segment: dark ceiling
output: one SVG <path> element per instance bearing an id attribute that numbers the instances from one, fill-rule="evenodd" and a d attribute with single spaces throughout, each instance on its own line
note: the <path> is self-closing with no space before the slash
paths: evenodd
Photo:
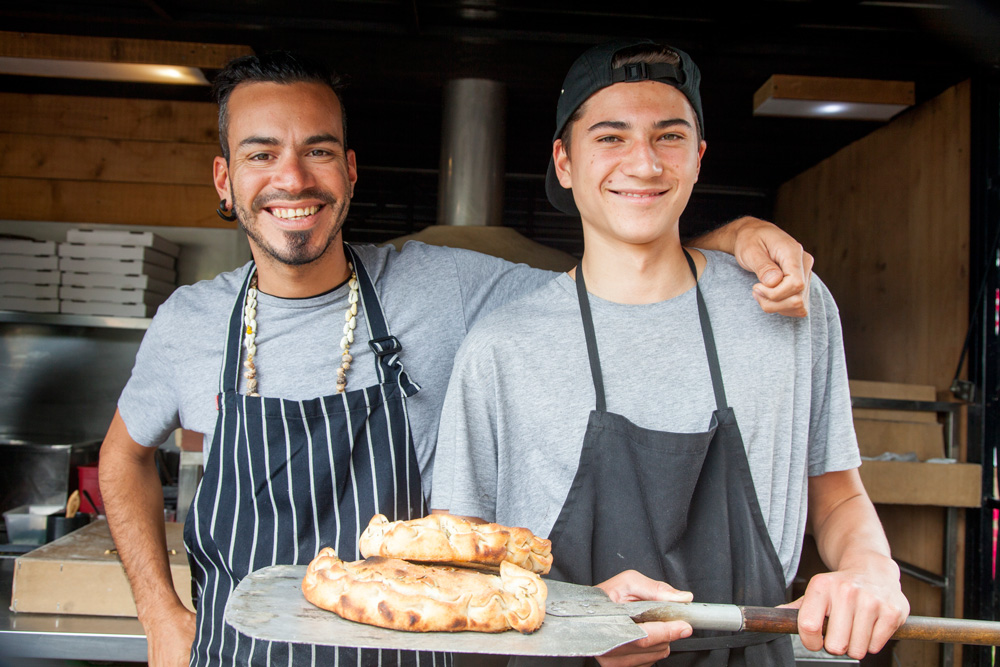
<path id="1" fill-rule="evenodd" d="M 507 172 L 535 176 L 544 173 L 550 146 L 555 100 L 566 68 L 589 44 L 619 36 L 649 36 L 687 50 L 701 66 L 708 150 L 699 185 L 701 193 L 768 198 L 779 184 L 879 126 L 868 122 L 753 118 L 752 95 L 771 74 L 802 74 L 915 81 L 918 103 L 963 80 L 984 73 L 995 73 L 1000 65 L 1000 12 L 996 3 L 970 0 L 870 1 L 757 0 L 685 3 L 555 2 L 488 0 L 132 0 L 8 2 L 0 1 L 0 19 L 4 30 L 246 44 L 258 51 L 279 48 L 299 49 L 324 58 L 351 80 L 347 96 L 350 138 L 361 166 L 391 172 L 437 169 L 442 86 L 450 78 L 472 76 L 497 79 L 508 84 Z M 53 90 L 54 83 L 7 77 L 0 80 L 3 90 Z M 122 88 L 62 83 L 60 92 L 120 93 Z M 201 99 L 204 90 L 128 91 L 128 93 Z"/>

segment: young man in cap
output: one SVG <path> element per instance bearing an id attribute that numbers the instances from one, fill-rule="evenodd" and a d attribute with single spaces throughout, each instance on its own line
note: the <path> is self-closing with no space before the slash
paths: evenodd
<path id="1" fill-rule="evenodd" d="M 908 609 L 880 522 L 861 484 L 838 313 L 829 292 L 819 280 L 812 280 L 809 315 L 804 319 L 772 318 L 739 299 L 753 282 L 728 255 L 684 250 L 677 228 L 697 178 L 706 147 L 697 67 L 684 52 L 647 41 L 625 41 L 594 47 L 571 66 L 559 100 L 547 192 L 556 208 L 581 215 L 586 248 L 580 265 L 539 290 L 486 316 L 468 335 L 457 357 L 441 420 L 432 502 L 434 509 L 529 528 L 553 541 L 554 577 L 580 584 L 601 584 L 616 598 L 674 599 L 713 602 L 771 606 L 781 604 L 797 567 L 808 511 L 820 553 L 832 571 L 814 578 L 800 601 L 799 628 L 805 647 L 858 657 L 879 649 L 906 617 Z M 788 636 L 704 633 L 687 640 L 691 627 L 676 622 L 648 625 L 649 638 L 601 659 L 603 665 L 651 664 L 673 650 L 669 665 L 791 665 L 794 661 Z"/>
<path id="2" fill-rule="evenodd" d="M 439 414 L 454 354 L 468 327 L 485 312 L 550 280 L 550 274 L 471 252 L 412 243 L 401 250 L 344 244 L 341 231 L 358 176 L 354 152 L 348 148 L 339 79 L 323 65 L 285 52 L 240 58 L 230 63 L 215 79 L 222 156 L 215 159 L 214 179 L 223 212 L 246 232 L 255 262 L 195 285 L 179 288 L 153 318 L 101 451 L 101 485 L 111 527 L 149 643 L 150 665 L 307 664 L 449 665 L 450 657 L 262 642 L 239 634 L 224 622 L 224 608 L 233 589 L 248 572 L 276 563 L 307 563 L 327 544 L 347 560 L 357 558 L 356 539 L 376 511 L 404 519 L 423 514 Z M 205 434 L 205 471 L 184 530 L 198 606 L 197 617 L 184 608 L 174 589 L 166 556 L 162 492 L 153 454 L 178 425 Z M 802 304 L 793 279 L 764 292 L 766 307 L 796 309 Z M 795 245 L 780 233 L 764 237 L 795 263 Z M 753 223 L 740 235 L 746 245 L 760 240 Z M 766 260 L 751 248 L 744 258 L 768 271 Z M 722 231 L 722 245 L 735 243 Z"/>

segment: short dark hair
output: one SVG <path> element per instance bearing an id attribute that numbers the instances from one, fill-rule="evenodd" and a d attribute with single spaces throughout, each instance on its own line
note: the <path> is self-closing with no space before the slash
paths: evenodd
<path id="1" fill-rule="evenodd" d="M 614 54 L 611 67 L 615 69 L 628 65 L 644 63 L 648 65 L 660 63 L 672 65 L 679 65 L 681 61 L 679 54 L 669 46 L 658 44 L 639 44 L 622 49 Z M 587 102 L 585 101 L 575 110 L 566 123 L 560 136 L 564 150 L 569 154 L 569 144 L 571 140 L 573 124 L 583 116 Z M 695 121 L 696 137 L 700 143 L 702 137 L 702 132 L 697 113 L 695 113 Z"/>
<path id="2" fill-rule="evenodd" d="M 341 77 L 323 63 L 303 55 L 285 51 L 272 51 L 259 56 L 255 55 L 242 56 L 229 61 L 223 70 L 215 77 L 212 87 L 213 96 L 219 107 L 218 126 L 220 143 L 224 159 L 229 160 L 228 133 L 228 100 L 235 88 L 244 83 L 261 83 L 266 82 L 283 84 L 302 83 L 316 83 L 328 86 L 334 93 L 340 106 L 343 130 L 343 141 L 346 149 L 346 111 L 342 98 L 344 83 Z"/>

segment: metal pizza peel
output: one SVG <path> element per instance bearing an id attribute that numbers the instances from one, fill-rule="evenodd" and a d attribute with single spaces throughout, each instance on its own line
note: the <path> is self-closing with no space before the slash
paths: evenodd
<path id="1" fill-rule="evenodd" d="M 645 637 L 646 633 L 626 615 L 590 617 L 561 617 L 547 616 L 541 628 L 530 635 L 511 631 L 499 633 L 463 632 L 403 632 L 349 621 L 309 603 L 302 594 L 301 585 L 307 566 L 276 565 L 258 570 L 244 578 L 230 597 L 225 610 L 225 621 L 243 634 L 260 640 L 352 647 L 508 655 L 552 656 L 590 656 L 603 654 L 623 644 Z M 591 590 L 590 587 L 546 581 L 549 591 L 548 600 L 563 597 L 562 588 Z"/>
<path id="2" fill-rule="evenodd" d="M 307 566 L 278 565 L 256 571 L 244 579 L 230 598 L 225 611 L 225 621 L 249 637 L 272 641 L 355 647 L 512 655 L 555 656 L 599 656 L 617 647 L 647 636 L 637 622 L 685 620 L 696 629 L 736 632 L 797 633 L 797 609 L 694 603 L 643 602 L 614 603 L 598 588 L 547 580 L 546 618 L 541 628 L 528 636 L 514 631 L 493 634 L 472 632 L 438 632 L 416 633 L 391 630 L 348 621 L 308 603 L 300 589 Z M 911 616 L 892 638 L 1000 646 L 1000 622 Z"/>

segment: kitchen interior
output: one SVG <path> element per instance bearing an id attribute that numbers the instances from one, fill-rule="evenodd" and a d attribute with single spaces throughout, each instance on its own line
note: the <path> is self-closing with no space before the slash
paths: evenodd
<path id="1" fill-rule="evenodd" d="M 251 258 L 244 234 L 217 216 L 210 164 L 218 151 L 216 113 L 207 84 L 229 58 L 281 48 L 295 48 L 326 60 L 346 77 L 348 145 L 357 152 L 359 180 L 344 232 L 353 243 L 400 243 L 410 238 L 478 250 L 552 270 L 569 269 L 583 251 L 579 221 L 551 208 L 543 189 L 557 92 L 569 63 L 589 45 L 614 37 L 644 35 L 690 52 L 702 70 L 707 154 L 683 223 L 690 236 L 746 213 L 773 221 L 803 243 L 840 306 L 864 480 L 900 564 L 912 614 L 995 620 L 1000 606 L 995 578 L 996 451 L 1000 436 L 1000 279 L 1000 201 L 1000 9 L 973 0 L 816 2 L 756 0 L 723 9 L 719 5 L 622 7 L 592 2 L 547 4 L 487 0 L 280 2 L 268 0 L 103 0 L 0 5 L 0 276 L 0 492 L 3 613 L 0 617 L 0 664 L 145 663 L 147 647 L 105 524 L 96 476 L 98 449 L 150 318 L 170 288 L 210 278 Z M 93 305 L 59 277 L 69 262 L 98 261 L 73 255 L 101 238 L 150 270 L 140 303 Z M 201 437 L 180 430 L 159 449 L 176 590 L 189 596 L 180 527 L 201 471 Z M 992 648 L 900 640 L 862 665 L 992 665 Z M 191 81 L 138 80 L 119 66 L 174 67 Z M 794 589 L 823 566 L 808 540 Z M 52 285 L 22 283 L 23 270 L 49 271 Z M 858 664 L 842 658 L 800 656 L 800 664 Z M 838 118 L 834 105 L 870 115 Z"/>

